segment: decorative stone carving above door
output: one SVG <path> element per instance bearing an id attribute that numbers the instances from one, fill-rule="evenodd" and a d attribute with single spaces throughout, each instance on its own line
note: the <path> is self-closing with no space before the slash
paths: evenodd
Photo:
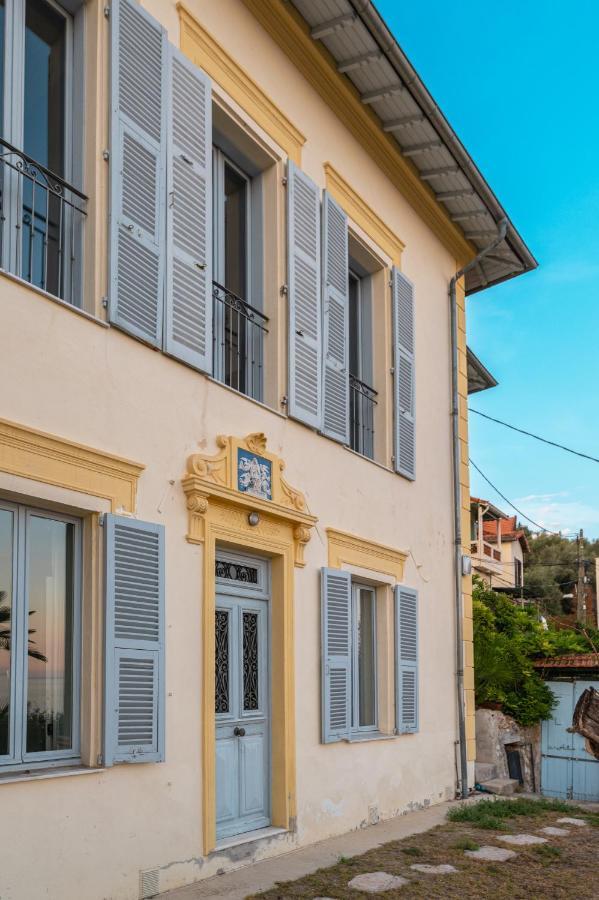
<path id="1" fill-rule="evenodd" d="M 255 432 L 243 438 L 220 435 L 215 439 L 219 451 L 212 455 L 197 453 L 188 458 L 187 472 L 182 481 L 189 513 L 187 540 L 191 543 L 203 543 L 206 535 L 206 521 L 212 506 L 218 508 L 220 521 L 228 519 L 235 529 L 263 535 L 277 535 L 281 529 L 292 528 L 295 566 L 304 566 L 304 547 L 309 542 L 316 517 L 307 512 L 303 493 L 292 486 L 282 477 L 285 466 L 283 459 L 267 450 L 267 438 L 262 432 Z M 248 518 L 251 513 L 258 513 L 258 524 L 251 524 Z"/>

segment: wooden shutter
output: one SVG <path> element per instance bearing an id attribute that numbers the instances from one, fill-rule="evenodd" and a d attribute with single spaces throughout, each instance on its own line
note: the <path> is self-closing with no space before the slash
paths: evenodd
<path id="1" fill-rule="evenodd" d="M 413 480 L 415 479 L 415 387 L 414 318 L 413 284 L 394 266 L 392 283 L 393 299 L 394 347 L 394 449 L 395 471 Z"/>
<path id="2" fill-rule="evenodd" d="M 104 693 L 105 710 L 104 747 L 104 764 L 160 761 L 164 760 L 164 724 L 165 702 L 164 663 L 164 526 L 107 514 L 105 521 L 105 666 Z"/>
<path id="3" fill-rule="evenodd" d="M 293 162 L 288 162 L 288 242 L 289 340 L 289 415 L 317 429 L 322 428 L 322 405 L 321 276 L 320 193 L 318 186 L 307 177 Z"/>
<path id="4" fill-rule="evenodd" d="M 130 0 L 114 0 L 111 6 L 111 122 L 110 177 L 110 294 L 109 315 L 112 323 L 155 346 L 161 346 L 164 288 L 165 238 L 166 108 L 165 98 L 166 32 L 139 4 Z"/>
<path id="5" fill-rule="evenodd" d="M 419 694 L 418 685 L 418 627 L 417 592 L 413 589 L 398 585 L 395 589 L 395 641 L 396 675 L 395 703 L 396 707 L 396 728 L 399 733 L 410 733 L 418 731 Z"/>
<path id="6" fill-rule="evenodd" d="M 323 392 L 323 429 L 325 434 L 345 444 L 349 443 L 349 291 L 348 272 L 349 268 L 347 215 L 325 190 L 322 205 L 322 222 L 323 246 L 322 257 L 323 279 L 323 325 L 324 369 Z"/>
<path id="7" fill-rule="evenodd" d="M 322 629 L 322 742 L 327 743 L 337 741 L 349 736 L 351 724 L 351 577 L 349 573 L 335 569 L 323 568 L 321 584 Z"/>
<path id="8" fill-rule="evenodd" d="M 208 77 L 188 60 L 176 47 L 168 44 L 168 141 L 167 188 L 166 311 L 165 348 L 168 353 L 201 370 L 212 374 L 212 191 L 211 158 L 212 150 L 211 83 Z"/>

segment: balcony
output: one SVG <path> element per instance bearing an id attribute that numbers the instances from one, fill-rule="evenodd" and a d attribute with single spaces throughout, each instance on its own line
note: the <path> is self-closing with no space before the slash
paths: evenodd
<path id="1" fill-rule="evenodd" d="M 495 545 L 489 543 L 483 539 L 479 538 L 471 541 L 471 552 L 473 559 L 473 565 L 475 569 L 488 574 L 505 575 L 505 567 L 503 566 L 501 550 Z"/>
<path id="2" fill-rule="evenodd" d="M 350 445 L 353 450 L 371 459 L 374 457 L 374 413 L 377 403 L 376 398 L 377 392 L 354 376 L 350 374 L 349 378 L 350 392 Z"/>
<path id="3" fill-rule="evenodd" d="M 257 400 L 262 400 L 264 338 L 268 331 L 267 326 L 268 318 L 261 312 L 217 282 L 213 282 L 213 329 L 214 375 L 221 382 Z"/>
<path id="4" fill-rule="evenodd" d="M 87 210 L 87 197 L 63 179 L 4 140 L 0 138 L 0 255 L 1 267 L 23 279 L 34 286 L 74 305 L 80 305 L 81 289 L 82 233 Z"/>

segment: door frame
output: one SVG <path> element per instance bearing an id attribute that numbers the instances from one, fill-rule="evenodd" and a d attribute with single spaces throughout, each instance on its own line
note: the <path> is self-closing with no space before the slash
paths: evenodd
<path id="1" fill-rule="evenodd" d="M 293 634 L 293 535 L 278 541 L 272 535 L 248 534 L 229 518 L 232 511 L 229 506 L 217 506 L 211 503 L 213 518 L 207 523 L 204 556 L 203 653 L 203 819 L 204 853 L 208 854 L 216 847 L 216 720 L 214 708 L 215 678 L 215 654 L 214 641 L 216 594 L 215 564 L 217 547 L 248 554 L 257 553 L 269 557 L 271 565 L 270 639 L 270 661 L 271 707 L 270 722 L 271 762 L 270 769 L 271 797 L 271 826 L 289 829 L 296 814 L 295 772 L 294 657 Z"/>
<path id="2" fill-rule="evenodd" d="M 317 518 L 308 512 L 304 495 L 283 478 L 284 460 L 268 450 L 266 436 L 259 431 L 242 438 L 220 435 L 216 436 L 217 454 L 196 453 L 189 457 L 182 487 L 187 499 L 188 521 L 187 542 L 204 547 L 201 555 L 203 594 L 202 625 L 202 815 L 204 856 L 213 851 L 216 843 L 215 662 L 214 642 L 216 585 L 215 574 L 216 545 L 236 552 L 261 555 L 271 560 L 271 594 L 270 615 L 271 637 L 271 825 L 290 830 L 295 830 L 296 811 L 295 667 L 294 655 L 294 591 L 295 567 L 305 567 L 304 552 Z M 258 494 L 249 492 L 239 473 L 239 454 L 251 455 L 271 474 L 267 489 Z"/>

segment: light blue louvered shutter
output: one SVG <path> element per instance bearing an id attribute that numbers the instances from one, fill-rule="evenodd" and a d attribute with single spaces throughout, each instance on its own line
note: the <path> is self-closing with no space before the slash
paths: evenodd
<path id="1" fill-rule="evenodd" d="M 113 324 L 155 346 L 162 346 L 165 253 L 166 147 L 166 32 L 139 4 L 130 0 L 113 0 L 111 7 L 111 137 L 110 160 L 110 291 L 109 318 Z"/>
<path id="2" fill-rule="evenodd" d="M 317 185 L 310 179 L 290 160 L 288 166 L 288 243 L 289 341 L 289 415 L 317 429 L 322 428 L 322 353 L 321 252 L 320 191 Z"/>
<path id="3" fill-rule="evenodd" d="M 322 644 L 322 739 L 323 743 L 338 741 L 349 736 L 351 724 L 351 577 L 349 573 L 335 569 L 323 568 L 321 576 Z"/>
<path id="4" fill-rule="evenodd" d="M 418 667 L 418 598 L 416 590 L 399 585 L 395 589 L 395 631 L 396 685 L 395 690 L 396 728 L 399 733 L 412 733 L 418 731 L 419 704 Z"/>
<path id="5" fill-rule="evenodd" d="M 392 278 L 394 347 L 394 463 L 395 471 L 411 480 L 415 479 L 415 357 L 414 334 L 414 291 L 412 282 L 401 273 L 398 268 L 394 266 Z"/>
<path id="6" fill-rule="evenodd" d="M 322 205 L 322 223 L 323 245 L 322 259 L 323 279 L 323 342 L 324 358 L 323 395 L 323 430 L 326 435 L 345 444 L 349 443 L 349 272 L 347 215 L 325 190 Z"/>
<path id="7" fill-rule="evenodd" d="M 212 150 L 211 83 L 208 77 L 188 60 L 176 47 L 168 45 L 168 122 L 167 209 L 166 310 L 165 345 L 166 352 L 201 370 L 212 374 L 212 187 L 211 158 Z"/>
<path id="8" fill-rule="evenodd" d="M 121 762 L 155 762 L 164 760 L 165 679 L 164 674 L 165 589 L 164 582 L 164 526 L 109 514 L 105 518 L 105 651 L 104 686 L 104 764 L 108 766 Z"/>

